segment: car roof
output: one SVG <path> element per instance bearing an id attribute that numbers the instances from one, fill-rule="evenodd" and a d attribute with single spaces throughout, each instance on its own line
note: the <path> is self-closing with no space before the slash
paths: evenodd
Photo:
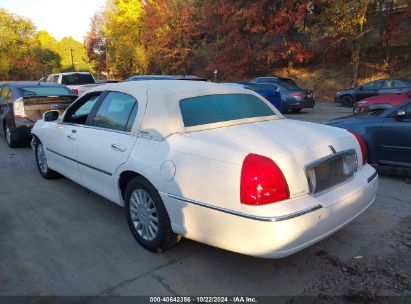
<path id="1" fill-rule="evenodd" d="M 184 80 L 165 80 L 161 81 L 155 80 L 143 80 L 141 81 L 132 81 L 126 82 L 105 84 L 97 87 L 92 88 L 87 92 L 104 91 L 116 91 L 125 93 L 133 96 L 138 100 L 139 108 L 143 107 L 146 111 L 139 111 L 137 115 L 140 115 L 136 121 L 142 121 L 140 132 L 145 132 L 157 137 L 164 138 L 175 133 L 182 133 L 186 132 L 186 128 L 184 127 L 179 104 L 181 100 L 194 97 L 218 94 L 243 94 L 254 95 L 261 99 L 259 95 L 249 90 L 234 86 L 224 85 L 218 83 Z M 267 103 L 274 112 L 281 117 L 281 115 L 271 104 Z M 205 126 L 204 129 L 209 129 Z"/>

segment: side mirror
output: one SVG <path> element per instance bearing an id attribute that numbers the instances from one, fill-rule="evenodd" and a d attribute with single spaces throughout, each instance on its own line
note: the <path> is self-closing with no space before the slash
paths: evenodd
<path id="1" fill-rule="evenodd" d="M 359 90 L 363 91 L 361 90 L 363 90 L 363 86 L 359 86 Z"/>
<path id="2" fill-rule="evenodd" d="M 57 120 L 59 117 L 59 112 L 54 110 L 46 112 L 44 112 L 42 117 L 44 121 L 49 122 Z"/>
<path id="3" fill-rule="evenodd" d="M 407 117 L 407 114 L 405 110 L 403 109 L 401 109 L 397 111 L 396 116 L 397 119 L 403 119 Z"/>

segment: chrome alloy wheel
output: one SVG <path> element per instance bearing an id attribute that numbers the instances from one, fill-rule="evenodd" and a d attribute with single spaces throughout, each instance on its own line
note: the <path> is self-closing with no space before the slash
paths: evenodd
<path id="1" fill-rule="evenodd" d="M 39 143 L 37 149 L 37 159 L 40 170 L 45 174 L 47 174 L 48 168 L 47 161 L 43 146 L 41 143 Z"/>
<path id="2" fill-rule="evenodd" d="M 157 237 L 159 226 L 159 222 L 156 208 L 152 199 L 147 192 L 141 189 L 137 189 L 132 192 L 130 199 L 130 209 L 131 219 L 137 232 L 144 240 L 151 241 Z"/>

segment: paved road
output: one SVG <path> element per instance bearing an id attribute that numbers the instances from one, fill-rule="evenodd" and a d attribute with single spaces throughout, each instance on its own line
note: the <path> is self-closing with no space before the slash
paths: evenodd
<path id="1" fill-rule="evenodd" d="M 382 177 L 378 198 L 368 211 L 336 234 L 301 252 L 282 260 L 263 260 L 221 250 L 188 240 L 184 240 L 174 248 L 161 254 L 153 254 L 146 251 L 137 244 L 128 229 L 122 209 L 66 179 L 47 181 L 40 177 L 35 166 L 34 155 L 30 148 L 8 149 L 3 137 L 0 138 L 0 295 L 256 295 L 281 295 L 285 296 L 331 294 L 337 295 L 348 294 L 355 298 L 374 292 L 393 294 L 411 294 L 409 282 L 411 225 L 411 186 L 394 177 Z M 322 121 L 332 117 L 346 115 L 350 110 L 327 104 L 320 104 L 317 109 L 289 116 L 295 119 Z"/>

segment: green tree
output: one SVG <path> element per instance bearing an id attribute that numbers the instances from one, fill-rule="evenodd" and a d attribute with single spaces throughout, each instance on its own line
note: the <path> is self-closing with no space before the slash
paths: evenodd
<path id="1" fill-rule="evenodd" d="M 30 49 L 35 35 L 35 28 L 32 22 L 20 16 L 8 13 L 5 9 L 0 9 L 0 77 L 7 79 L 9 78 L 9 74 L 13 72 L 13 67 L 18 61 L 22 61 L 30 53 Z"/>
<path id="2" fill-rule="evenodd" d="M 141 41 L 141 30 L 142 24 L 141 19 L 143 12 L 143 2 L 140 0 L 109 0 L 103 12 L 104 20 L 104 25 L 102 31 L 105 40 L 109 73 L 122 77 L 126 77 L 135 73 L 144 73 L 147 69 L 147 60 L 144 48 Z"/>

